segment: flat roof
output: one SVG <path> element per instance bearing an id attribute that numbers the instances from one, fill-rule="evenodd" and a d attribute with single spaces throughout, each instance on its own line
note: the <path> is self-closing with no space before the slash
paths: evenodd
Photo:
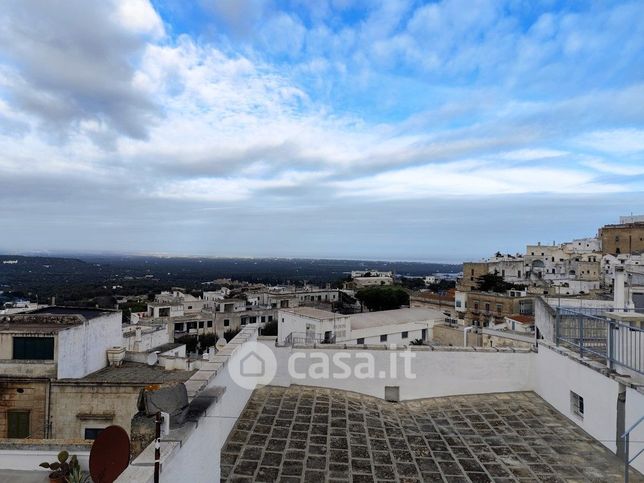
<path id="1" fill-rule="evenodd" d="M 42 308 L 29 312 L 29 314 L 41 314 L 64 315 L 78 315 L 83 317 L 87 320 L 89 320 L 100 317 L 107 314 L 116 313 L 112 310 L 91 308 L 85 308 L 81 307 L 77 308 L 73 307 L 63 307 L 54 306 Z"/>
<path id="2" fill-rule="evenodd" d="M 336 318 L 344 318 L 348 317 L 348 315 L 337 313 L 310 307 L 295 307 L 297 308 L 285 309 L 279 309 L 287 312 L 303 316 L 320 320 L 326 320 Z"/>
<path id="3" fill-rule="evenodd" d="M 83 324 L 83 319 L 78 315 L 40 314 L 24 313 L 0 316 L 0 332 L 11 333 L 19 332 L 20 333 L 48 333 L 57 332 Z"/>
<path id="4" fill-rule="evenodd" d="M 124 361 L 120 367 L 109 366 L 86 376 L 80 379 L 72 379 L 78 382 L 115 383 L 149 384 L 173 382 L 185 382 L 197 371 L 173 370 L 167 370 L 160 366 L 156 365 L 150 366 L 146 364 L 128 361 Z"/>
<path id="5" fill-rule="evenodd" d="M 365 313 L 355 314 L 351 315 L 351 326 L 352 330 L 391 325 L 425 321 L 430 320 L 444 320 L 446 315 L 437 310 L 426 308 L 404 308 L 400 309 Z"/>
<path id="6" fill-rule="evenodd" d="M 589 481 L 622 482 L 622 461 L 533 392 L 518 392 L 440 397 L 395 403 L 364 395 L 338 390 L 293 385 L 288 388 L 267 386 L 256 388 L 221 451 L 221 481 L 350 481 Z M 642 481 L 641 475 L 631 467 L 632 481 Z"/>

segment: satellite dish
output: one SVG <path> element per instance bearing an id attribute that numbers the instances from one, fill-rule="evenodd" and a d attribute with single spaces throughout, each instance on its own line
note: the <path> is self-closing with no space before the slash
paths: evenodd
<path id="1" fill-rule="evenodd" d="M 149 353 L 146 360 L 147 365 L 152 366 L 157 364 L 158 360 L 158 354 L 155 352 L 151 352 L 153 353 Z"/>
<path id="2" fill-rule="evenodd" d="M 226 340 L 223 337 L 218 339 L 215 345 L 216 349 L 219 350 L 223 349 L 227 344 Z"/>
<path id="3" fill-rule="evenodd" d="M 89 463 L 90 474 L 92 479 L 95 483 L 113 483 L 129 464 L 130 452 L 130 441 L 127 432 L 120 426 L 113 425 L 106 428 L 100 432 L 93 444 L 90 452 Z"/>

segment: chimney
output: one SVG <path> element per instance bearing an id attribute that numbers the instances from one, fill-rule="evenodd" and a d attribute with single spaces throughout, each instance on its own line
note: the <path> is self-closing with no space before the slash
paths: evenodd
<path id="1" fill-rule="evenodd" d="M 624 309 L 626 300 L 625 293 L 625 272 L 623 266 L 616 266 L 614 270 L 614 285 L 613 289 L 614 295 L 614 309 Z"/>

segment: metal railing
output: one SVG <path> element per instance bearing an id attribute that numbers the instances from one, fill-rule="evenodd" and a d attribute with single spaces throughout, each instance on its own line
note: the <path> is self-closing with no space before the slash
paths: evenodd
<path id="1" fill-rule="evenodd" d="M 606 365 L 613 370 L 616 365 L 639 373 L 644 375 L 644 329 L 638 324 L 631 324 L 613 319 L 603 315 L 611 309 L 570 309 L 558 307 L 556 311 L 555 332 L 555 340 L 557 344 L 578 352 L 581 356 L 592 357 L 605 360 Z"/>
<path id="2" fill-rule="evenodd" d="M 630 434 L 638 425 L 644 421 L 644 416 L 643 416 L 637 421 L 627 430 L 621 436 L 624 442 L 624 482 L 627 483 L 629 482 L 629 469 L 630 465 L 638 456 L 644 452 L 644 447 L 631 458 L 629 456 L 629 446 Z"/>
<path id="3" fill-rule="evenodd" d="M 313 333 L 309 333 L 291 332 L 284 340 L 284 345 L 290 346 L 297 345 L 304 345 L 327 344 L 334 344 L 336 340 L 335 333 L 328 337 L 323 334 Z"/>

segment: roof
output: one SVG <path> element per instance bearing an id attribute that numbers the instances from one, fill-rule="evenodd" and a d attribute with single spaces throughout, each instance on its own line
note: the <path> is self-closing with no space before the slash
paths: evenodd
<path id="1" fill-rule="evenodd" d="M 506 317 L 509 319 L 513 320 L 522 324 L 531 325 L 535 324 L 535 320 L 534 316 L 519 314 L 513 314 L 509 316 Z"/>
<path id="2" fill-rule="evenodd" d="M 14 332 L 29 333 L 47 333 L 58 332 L 76 326 L 83 324 L 83 319 L 77 315 L 65 315 L 43 314 L 21 313 L 9 315 L 0 316 L 0 332 L 6 332 L 10 333 Z"/>
<path id="3" fill-rule="evenodd" d="M 89 320 L 103 316 L 103 315 L 115 313 L 115 311 L 111 310 L 91 308 L 61 307 L 54 306 L 42 308 L 29 312 L 31 314 L 41 314 L 64 315 L 78 315 L 85 318 L 87 320 Z"/>
<path id="4" fill-rule="evenodd" d="M 292 313 L 298 315 L 316 319 L 321 320 L 325 320 L 343 317 L 349 317 L 346 315 L 332 312 L 315 308 L 309 307 L 296 307 L 298 308 L 286 309 L 281 309 L 282 311 Z"/>
<path id="5" fill-rule="evenodd" d="M 148 384 L 172 382 L 185 382 L 197 371 L 171 370 L 167 370 L 160 366 L 156 365 L 151 366 L 141 363 L 126 361 L 119 367 L 109 366 L 86 376 L 80 379 L 73 379 L 78 382 L 115 383 Z"/>
<path id="6" fill-rule="evenodd" d="M 364 313 L 351 315 L 351 326 L 352 330 L 383 326 L 435 320 L 445 320 L 445 315 L 437 310 L 425 308 L 405 308 L 401 309 Z"/>

